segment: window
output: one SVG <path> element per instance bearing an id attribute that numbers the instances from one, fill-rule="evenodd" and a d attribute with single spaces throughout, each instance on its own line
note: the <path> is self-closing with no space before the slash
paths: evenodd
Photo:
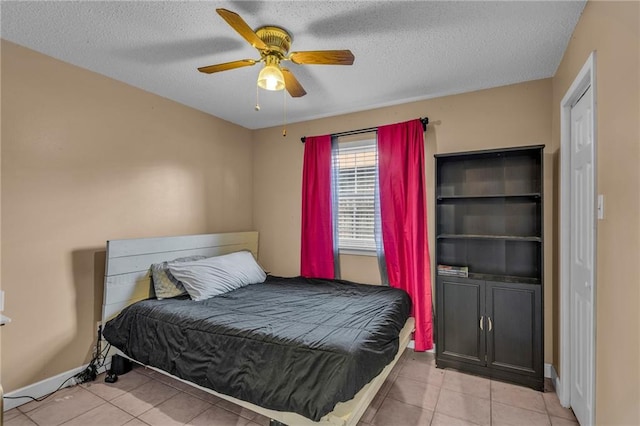
<path id="1" fill-rule="evenodd" d="M 376 249 L 375 236 L 375 191 L 377 168 L 377 149 L 375 139 L 355 142 L 340 143 L 338 152 L 334 159 L 335 174 L 337 181 L 338 217 L 338 238 L 340 250 L 368 251 L 375 253 Z"/>

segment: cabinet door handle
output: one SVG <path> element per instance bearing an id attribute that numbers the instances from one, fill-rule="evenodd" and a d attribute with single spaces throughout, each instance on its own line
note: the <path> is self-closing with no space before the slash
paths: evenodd
<path id="1" fill-rule="evenodd" d="M 489 331 L 492 331 L 492 321 L 490 317 L 486 317 L 488 318 L 489 326 Z"/>
<path id="2" fill-rule="evenodd" d="M 484 316 L 481 316 L 480 320 L 479 321 L 479 326 L 481 330 L 484 330 L 483 325 Z"/>

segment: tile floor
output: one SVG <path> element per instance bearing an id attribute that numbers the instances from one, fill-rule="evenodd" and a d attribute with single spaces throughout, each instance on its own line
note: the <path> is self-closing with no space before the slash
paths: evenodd
<path id="1" fill-rule="evenodd" d="M 433 354 L 406 351 L 361 419 L 359 426 L 470 425 L 578 425 L 571 410 L 561 407 L 554 391 L 542 393 L 525 388 L 449 370 L 436 369 Z M 214 426 L 268 426 L 269 419 L 149 369 L 135 368 L 132 372 L 121 376 L 116 384 L 105 384 L 102 375 L 94 382 L 61 390 L 41 402 L 31 402 L 5 412 L 4 426 L 49 425 L 68 425 L 133 426 L 144 425 L 171 426 L 175 425 Z"/>

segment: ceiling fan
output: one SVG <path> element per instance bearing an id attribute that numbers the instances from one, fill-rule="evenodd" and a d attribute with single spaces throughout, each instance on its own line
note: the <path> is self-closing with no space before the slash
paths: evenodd
<path id="1" fill-rule="evenodd" d="M 251 59 L 246 59 L 219 64 L 206 66 L 197 69 L 201 72 L 209 74 L 254 65 L 259 62 L 264 62 L 264 66 L 259 75 L 257 85 L 265 90 L 279 90 L 286 89 L 292 97 L 302 97 L 307 93 L 291 71 L 279 65 L 283 61 L 290 61 L 299 64 L 353 65 L 354 56 L 350 50 L 326 50 L 289 52 L 292 40 L 291 35 L 281 27 L 273 26 L 265 26 L 258 28 L 255 32 L 248 25 L 237 13 L 224 9 L 216 9 L 217 13 L 246 40 L 259 51 L 261 58 L 257 60 Z"/>

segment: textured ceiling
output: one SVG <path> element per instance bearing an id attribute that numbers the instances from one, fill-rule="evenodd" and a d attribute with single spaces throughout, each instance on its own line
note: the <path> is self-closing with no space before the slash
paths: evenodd
<path id="1" fill-rule="evenodd" d="M 254 29 L 264 25 L 279 25 L 293 34 L 292 50 L 350 49 L 356 58 L 353 66 L 298 65 L 288 62 L 286 66 L 294 73 L 308 93 L 303 98 L 286 98 L 287 121 L 295 122 L 548 77 L 554 74 L 584 6 L 585 1 L 497 2 L 366 1 L 312 2 L 247 1 L 199 2 L 123 2 L 117 1 L 17 2 L 1 1 L 1 30 L 2 38 L 203 111 L 251 129 L 281 125 L 283 118 L 284 92 L 260 91 L 260 111 L 256 111 L 256 81 L 261 65 L 208 75 L 197 72 L 196 67 L 248 58 L 259 59 L 258 53 L 217 14 L 215 9 L 221 7 L 237 12 Z"/>

